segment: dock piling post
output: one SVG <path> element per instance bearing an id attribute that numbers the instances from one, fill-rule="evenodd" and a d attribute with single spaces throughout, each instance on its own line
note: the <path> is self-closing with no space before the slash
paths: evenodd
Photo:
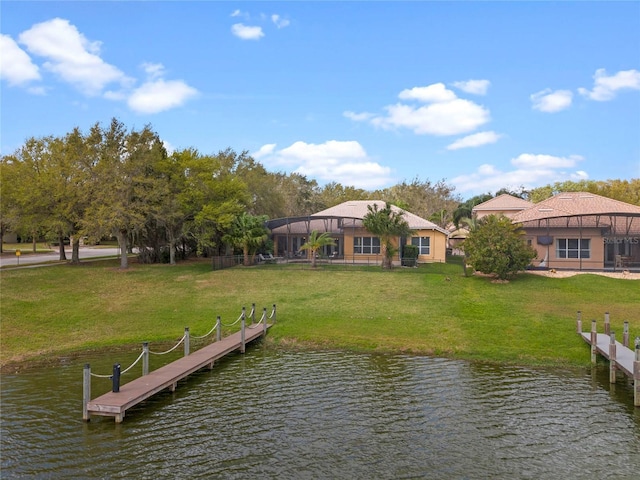
<path id="1" fill-rule="evenodd" d="M 251 324 L 252 326 L 255 322 L 255 303 L 252 303 L 251 318 Z"/>
<path id="2" fill-rule="evenodd" d="M 597 329 L 596 320 L 594 319 L 592 323 L 590 335 L 591 353 L 591 360 L 592 364 L 597 364 Z"/>
<path id="3" fill-rule="evenodd" d="M 267 330 L 267 309 L 265 306 L 263 309 L 262 321 L 263 320 L 262 325 L 263 323 L 263 337 L 266 336 Z"/>
<path id="4" fill-rule="evenodd" d="M 273 322 L 271 323 L 275 324 L 276 322 L 276 304 L 273 304 L 273 308 L 272 313 Z"/>
<path id="5" fill-rule="evenodd" d="M 219 342 L 221 341 L 221 317 L 219 316 L 217 316 L 216 325 L 216 341 Z"/>
<path id="6" fill-rule="evenodd" d="M 629 322 L 625 320 L 623 327 L 623 346 L 627 347 L 628 349 L 629 345 Z"/>
<path id="7" fill-rule="evenodd" d="M 112 392 L 117 393 L 119 392 L 120 388 L 120 383 L 121 367 L 119 363 L 117 363 L 113 365 L 112 381 Z"/>
<path id="8" fill-rule="evenodd" d="M 142 368 L 142 375 L 144 376 L 148 374 L 149 372 L 149 343 L 147 342 L 143 342 L 143 347 Z"/>
<path id="9" fill-rule="evenodd" d="M 615 333 L 611 331 L 610 336 L 609 354 L 610 368 L 610 383 L 612 384 L 616 382 L 616 348 Z"/>
<path id="10" fill-rule="evenodd" d="M 185 327 L 184 340 L 184 355 L 185 357 L 189 355 L 190 351 L 190 338 L 189 327 Z"/>
<path id="11" fill-rule="evenodd" d="M 604 332 L 606 335 L 610 335 L 610 317 L 609 312 L 605 312 L 604 325 Z"/>
<path id="12" fill-rule="evenodd" d="M 83 376 L 83 421 L 90 421 L 90 416 L 88 412 L 88 403 L 91 398 L 91 371 L 90 364 L 88 363 L 84 365 Z"/>
<path id="13" fill-rule="evenodd" d="M 577 311 L 577 333 L 580 334 L 582 333 L 582 320 L 581 311 Z"/>
<path id="14" fill-rule="evenodd" d="M 241 321 L 241 342 L 240 351 L 241 353 L 245 353 L 245 307 L 242 308 Z"/>
<path id="15" fill-rule="evenodd" d="M 636 338 L 635 353 L 635 359 L 633 364 L 634 382 L 634 406 L 640 407 L 640 338 Z"/>

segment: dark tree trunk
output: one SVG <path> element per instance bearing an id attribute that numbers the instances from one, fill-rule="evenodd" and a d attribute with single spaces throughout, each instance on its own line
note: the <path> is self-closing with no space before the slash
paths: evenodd
<path id="1" fill-rule="evenodd" d="M 59 235 L 59 260 L 62 261 L 66 261 L 67 260 L 66 255 L 63 235 Z"/>
<path id="2" fill-rule="evenodd" d="M 127 230 L 120 230 L 118 233 L 118 242 L 120 250 L 120 269 L 128 269 L 128 259 Z"/>
<path id="3" fill-rule="evenodd" d="M 73 237 L 72 250 L 72 264 L 79 264 L 80 262 L 79 251 L 80 241 L 79 237 L 77 238 Z"/>

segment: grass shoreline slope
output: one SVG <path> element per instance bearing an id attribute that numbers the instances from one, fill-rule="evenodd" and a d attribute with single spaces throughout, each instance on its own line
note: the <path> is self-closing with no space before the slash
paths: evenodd
<path id="1" fill-rule="evenodd" d="M 637 282 L 586 274 L 567 278 L 552 278 L 524 273 L 507 284 L 495 284 L 486 278 L 463 275 L 459 264 L 434 264 L 383 272 L 379 267 L 324 266 L 314 269 L 285 265 L 269 265 L 212 271 L 209 262 L 191 262 L 174 266 L 133 264 L 127 271 L 118 270 L 116 260 L 77 265 L 65 265 L 36 269 L 2 271 L 0 279 L 0 367 L 36 362 L 87 350 L 138 347 L 142 341 L 173 342 L 188 325 L 195 336 L 209 331 L 219 314 L 226 324 L 237 318 L 242 307 L 255 303 L 257 310 L 277 304 L 278 325 L 270 331 L 267 344 L 275 348 L 326 348 L 371 352 L 428 355 L 520 365 L 588 365 L 590 351 L 576 333 L 576 311 L 581 310 L 585 329 L 590 328 L 590 319 L 597 319 L 601 329 L 604 312 L 610 312 L 613 331 L 621 332 L 623 321 L 629 320 L 631 338 L 640 335 L 640 319 L 637 315 L 640 293 Z"/>

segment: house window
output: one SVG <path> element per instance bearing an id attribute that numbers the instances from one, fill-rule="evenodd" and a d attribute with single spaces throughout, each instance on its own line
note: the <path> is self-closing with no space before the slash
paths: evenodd
<path id="1" fill-rule="evenodd" d="M 411 237 L 411 244 L 418 247 L 418 251 L 419 255 L 430 255 L 430 237 Z"/>
<path id="2" fill-rule="evenodd" d="M 590 239 L 582 239 L 571 238 L 567 239 L 556 239 L 556 258 L 562 258 L 574 259 L 583 258 L 590 258 Z"/>
<path id="3" fill-rule="evenodd" d="M 354 237 L 354 254 L 380 254 L 380 239 L 377 237 Z"/>

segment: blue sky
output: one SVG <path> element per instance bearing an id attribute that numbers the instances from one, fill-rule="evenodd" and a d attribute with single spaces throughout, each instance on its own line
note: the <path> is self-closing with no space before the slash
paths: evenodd
<path id="1" fill-rule="evenodd" d="M 131 129 L 150 124 L 170 149 L 195 148 L 205 155 L 229 148 L 248 151 L 270 171 L 299 172 L 323 185 L 332 181 L 367 189 L 384 188 L 406 180 L 445 180 L 463 198 L 508 187 L 537 187 L 563 180 L 640 178 L 640 2 L 224 2 L 202 1 L 164 2 L 38 2 L 5 0 L 0 4 L 1 154 L 13 153 L 30 136 L 63 135 L 77 126 L 86 132 L 96 121 L 106 125 L 114 116 Z"/>

